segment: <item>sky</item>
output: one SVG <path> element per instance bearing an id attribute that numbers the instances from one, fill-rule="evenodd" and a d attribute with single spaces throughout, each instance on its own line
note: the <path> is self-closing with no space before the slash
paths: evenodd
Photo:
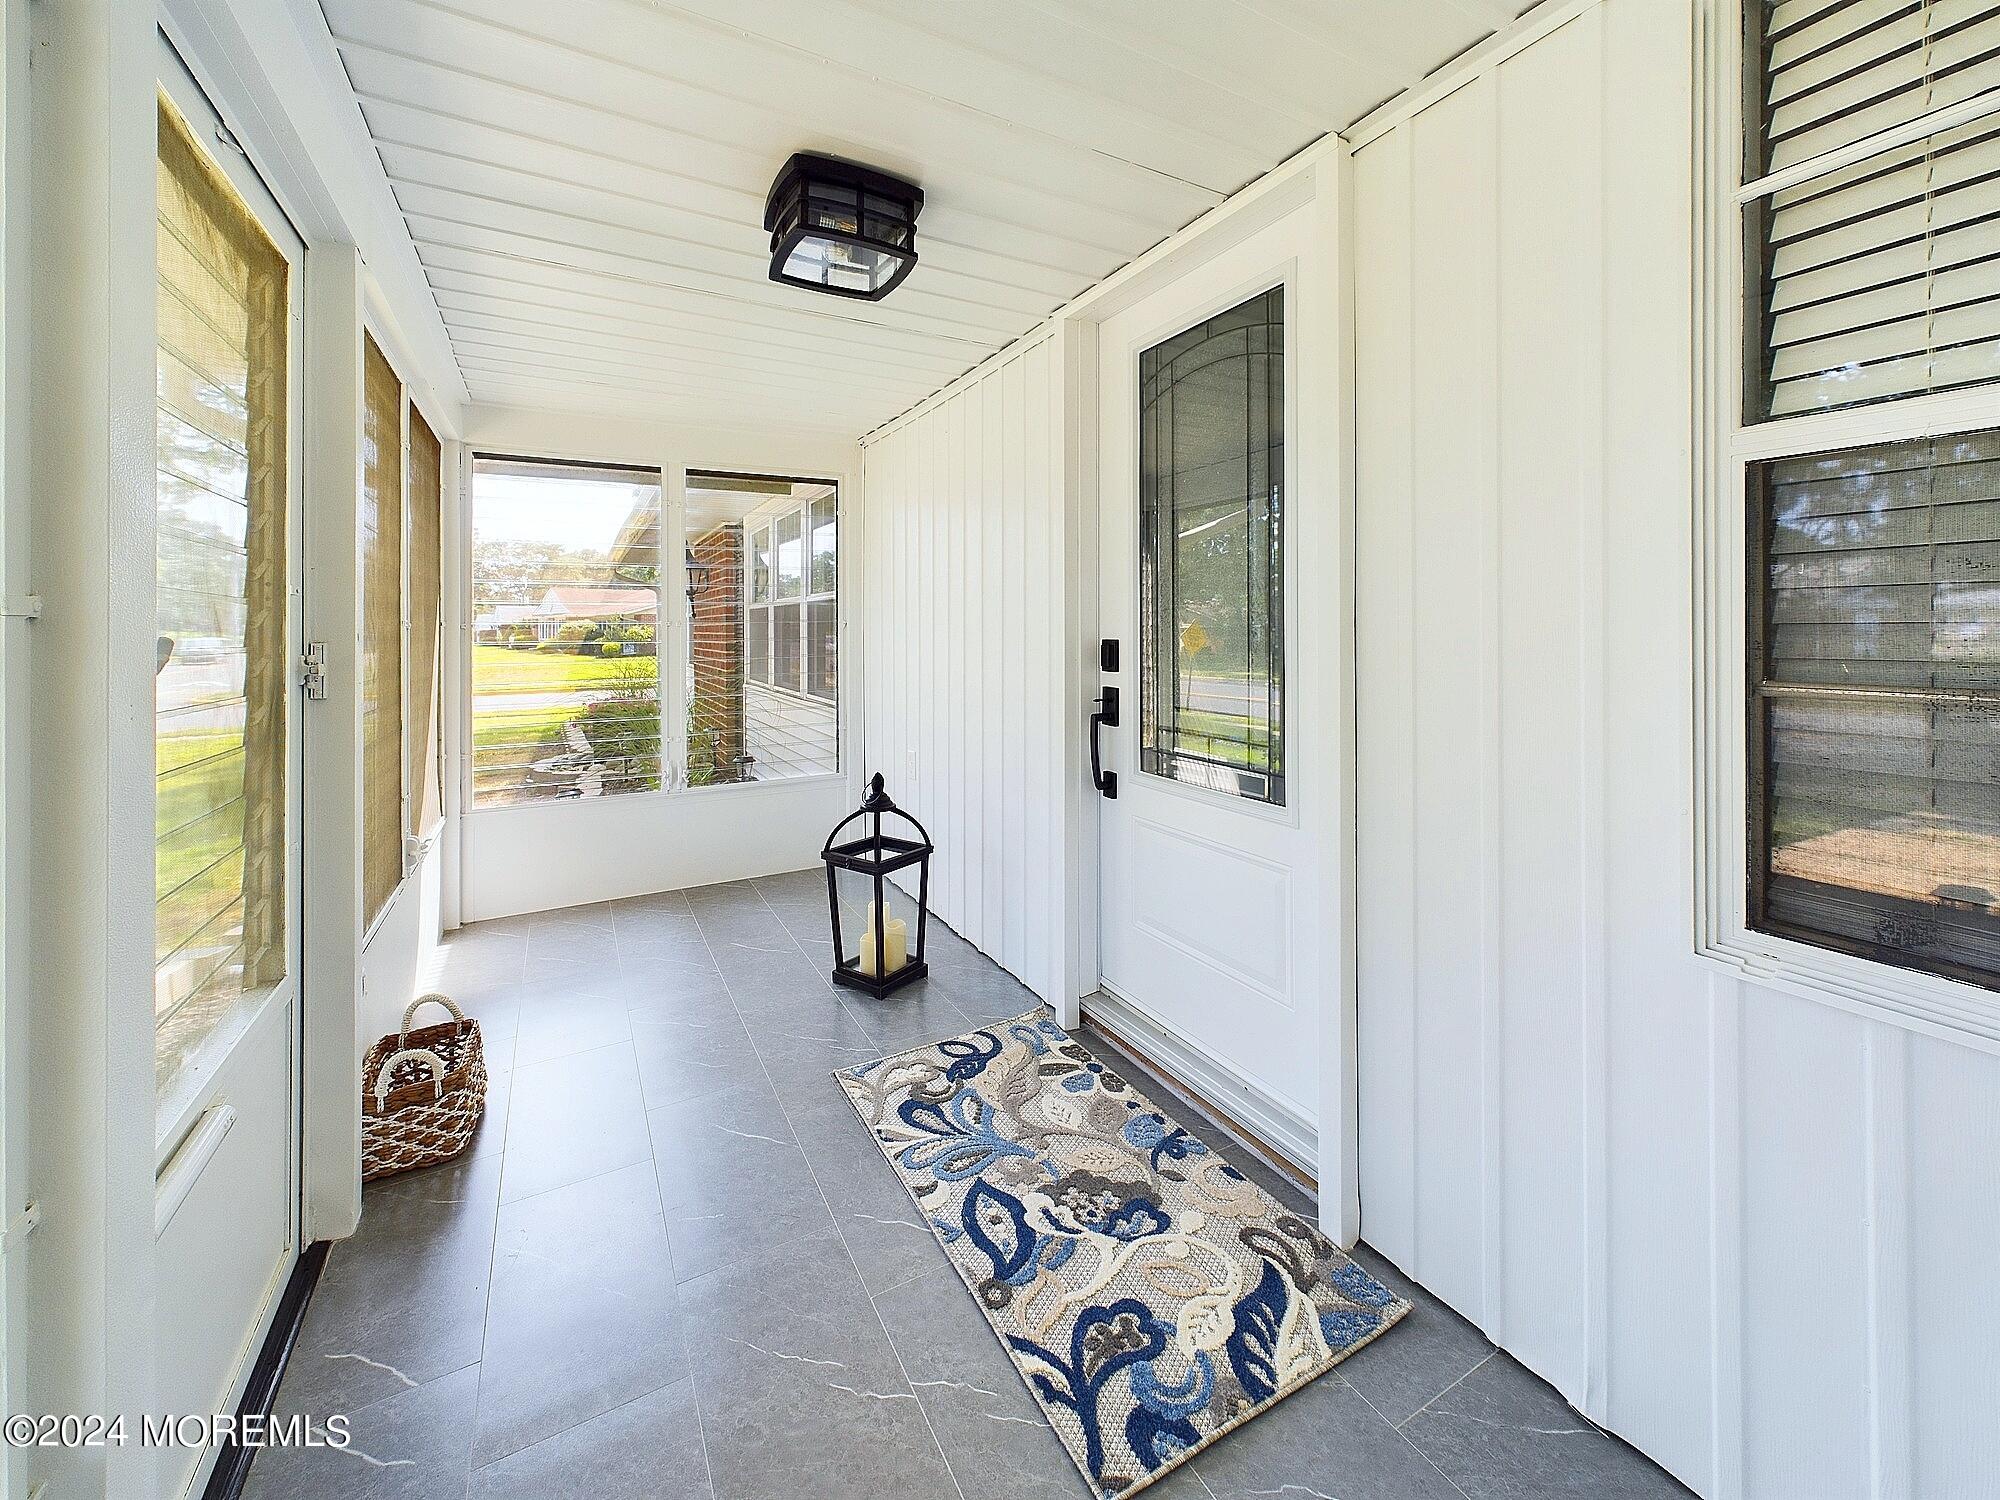
<path id="1" fill-rule="evenodd" d="M 608 552 L 633 505 L 642 499 L 658 504 L 659 486 L 636 486 L 623 483 L 558 477 L 497 475 L 475 471 L 473 482 L 473 525 L 476 542 L 511 541 L 552 542 L 566 550 Z"/>

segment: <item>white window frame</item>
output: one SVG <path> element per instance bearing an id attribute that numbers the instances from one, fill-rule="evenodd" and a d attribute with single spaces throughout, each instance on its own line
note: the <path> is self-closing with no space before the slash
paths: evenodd
<path id="1" fill-rule="evenodd" d="M 1747 524 L 1745 468 L 1756 460 L 2000 426 L 2000 382 L 1745 425 L 1744 417 L 1742 220 L 1746 203 L 1878 152 L 1978 119 L 2000 116 L 2000 90 L 1946 108 L 1750 183 L 1740 183 L 1744 153 L 1743 11 L 1757 0 L 1718 4 L 1697 55 L 1697 196 L 1694 318 L 1695 698 L 1694 940 L 1697 952 L 1739 976 L 1846 1011 L 2000 1053 L 2000 991 L 1752 930 L 1747 909 L 1748 837 L 1745 530 Z"/>
<path id="2" fill-rule="evenodd" d="M 617 792 L 608 798 L 623 805 L 636 799 L 678 796 L 685 792 L 684 700 L 678 690 L 679 674 L 666 671 L 667 660 L 685 656 L 685 632 L 677 626 L 670 641 L 668 599 L 685 599 L 682 470 L 652 460 L 608 458 L 558 447 L 535 446 L 530 453 L 499 443 L 461 443 L 460 496 L 456 529 L 464 563 L 456 585 L 465 628 L 460 632 L 459 653 L 461 680 L 454 712 L 459 716 L 462 751 L 457 776 L 462 817 L 501 816 L 543 806 L 562 799 L 539 799 L 481 804 L 476 798 L 475 689 L 476 633 L 469 627 L 477 612 L 476 506 L 474 492 L 478 462 L 481 458 L 658 472 L 660 557 L 656 580 L 655 650 L 660 664 L 660 750 L 665 784 L 657 790 Z M 531 620 L 538 644 L 558 637 L 562 622 L 549 617 Z"/>
<path id="3" fill-rule="evenodd" d="M 840 580 L 841 482 L 814 479 L 807 482 L 833 485 L 832 503 L 836 542 L 834 587 L 815 592 L 812 587 L 812 510 L 819 501 L 807 499 L 753 512 L 743 521 L 746 555 L 742 578 L 742 606 L 745 623 L 745 681 L 837 708 L 839 704 L 839 675 L 832 695 L 817 694 L 810 688 L 810 606 L 816 602 L 834 604 L 837 672 L 845 665 L 840 658 L 841 614 L 839 602 Z M 801 521 L 801 594 L 792 598 L 780 598 L 776 527 L 779 520 L 795 516 Z M 796 688 L 776 680 L 777 636 L 777 610 L 781 605 L 799 608 L 800 682 Z M 766 622 L 766 676 L 752 677 L 748 657 L 748 620 L 754 611 L 763 611 Z M 763 603 L 754 602 L 754 570 L 758 535 L 770 536 L 769 598 Z"/>

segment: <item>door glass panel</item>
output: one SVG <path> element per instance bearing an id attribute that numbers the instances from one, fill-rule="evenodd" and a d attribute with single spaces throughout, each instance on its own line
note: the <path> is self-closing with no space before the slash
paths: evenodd
<path id="1" fill-rule="evenodd" d="M 288 262 L 164 96 L 158 106 L 157 202 L 156 988 L 157 1081 L 162 1094 L 208 1040 L 285 974 L 287 447 Z"/>
<path id="2" fill-rule="evenodd" d="M 1275 288 L 1141 353 L 1139 375 L 1140 768 L 1147 773 L 1266 803 L 1285 803 L 1283 739 L 1283 288 Z"/>

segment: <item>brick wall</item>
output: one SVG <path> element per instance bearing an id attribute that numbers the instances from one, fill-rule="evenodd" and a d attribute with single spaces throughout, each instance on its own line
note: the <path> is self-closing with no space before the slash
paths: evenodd
<path id="1" fill-rule="evenodd" d="M 692 689 L 689 704 L 688 741 L 689 779 L 694 785 L 748 780 L 744 759 L 744 707 L 742 650 L 743 534 L 740 526 L 726 525 L 709 531 L 690 543 L 695 568 L 707 568 L 706 581 L 693 590 L 690 634 Z"/>

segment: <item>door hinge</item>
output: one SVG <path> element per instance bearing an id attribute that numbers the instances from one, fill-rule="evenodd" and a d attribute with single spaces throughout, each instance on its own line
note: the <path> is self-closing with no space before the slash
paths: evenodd
<path id="1" fill-rule="evenodd" d="M 314 641 L 306 644 L 301 660 L 300 681 L 308 700 L 323 701 L 328 697 L 325 671 L 326 653 L 325 643 Z"/>
<path id="2" fill-rule="evenodd" d="M 28 1238 L 42 1222 L 42 1211 L 39 1202 L 31 1201 L 5 1225 L 4 1232 L 0 1232 L 0 1252 L 12 1251 Z"/>
<path id="3" fill-rule="evenodd" d="M 18 596 L 6 596 L 0 600 L 0 617 L 34 620 L 41 618 L 43 611 L 43 601 L 38 594 L 30 593 Z"/>

